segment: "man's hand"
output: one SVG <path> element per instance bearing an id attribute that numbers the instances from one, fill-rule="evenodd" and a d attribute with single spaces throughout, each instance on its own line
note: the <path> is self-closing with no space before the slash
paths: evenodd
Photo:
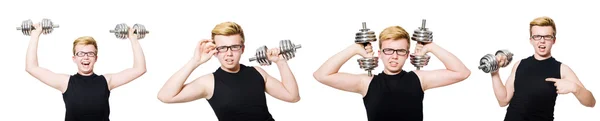
<path id="1" fill-rule="evenodd" d="M 579 89 L 580 88 L 576 83 L 569 80 L 553 78 L 547 78 L 546 81 L 555 82 L 554 84 L 557 88 L 557 93 L 560 94 L 577 93 L 577 92 Z"/>
<path id="2" fill-rule="evenodd" d="M 203 63 L 207 61 L 216 53 L 217 53 L 216 46 L 217 45 L 213 44 L 213 40 L 209 40 L 205 39 L 206 40 L 201 40 L 197 46 L 194 53 L 194 59 L 201 63 Z"/>

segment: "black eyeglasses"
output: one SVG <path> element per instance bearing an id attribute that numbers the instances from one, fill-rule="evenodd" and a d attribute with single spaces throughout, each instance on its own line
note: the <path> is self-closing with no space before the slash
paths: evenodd
<path id="1" fill-rule="evenodd" d="M 398 55 L 403 56 L 407 54 L 408 52 L 408 50 L 404 49 L 396 49 L 386 48 L 381 51 L 386 55 L 391 55 L 395 53 Z"/>
<path id="2" fill-rule="evenodd" d="M 227 52 L 229 50 L 233 51 L 237 51 L 241 50 L 244 46 L 245 45 L 231 45 L 229 46 L 221 46 L 214 48 L 219 52 Z"/>
<path id="3" fill-rule="evenodd" d="M 542 39 L 547 40 L 553 40 L 554 38 L 554 36 L 552 35 L 534 35 L 530 37 L 535 40 L 540 40 Z"/>
<path id="4" fill-rule="evenodd" d="M 89 57 L 95 57 L 96 56 L 96 52 L 86 52 L 80 51 L 75 54 L 75 55 L 79 57 L 83 57 L 87 55 Z"/>

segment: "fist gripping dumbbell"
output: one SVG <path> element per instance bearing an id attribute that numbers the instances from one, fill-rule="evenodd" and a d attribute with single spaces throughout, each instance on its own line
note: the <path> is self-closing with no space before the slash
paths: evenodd
<path id="1" fill-rule="evenodd" d="M 54 28 L 59 28 L 59 25 L 55 25 L 50 19 L 44 18 L 40 23 L 40 24 L 42 31 L 43 34 L 48 34 L 52 32 Z M 21 30 L 24 35 L 29 36 L 32 30 L 35 30 L 35 28 L 31 19 L 26 20 L 22 21 L 22 25 L 19 27 L 17 27 L 17 30 Z"/>
<path id="2" fill-rule="evenodd" d="M 507 50 L 498 50 L 495 54 L 495 55 L 490 54 L 486 54 L 485 56 L 480 59 L 480 63 L 479 68 L 480 69 L 486 73 L 495 72 L 500 68 L 506 67 L 512 61 L 513 55 L 514 54 Z M 504 62 L 505 63 L 500 63 L 500 62 Z"/>
<path id="3" fill-rule="evenodd" d="M 282 55 L 283 59 L 288 60 L 289 60 L 295 57 L 296 50 L 302 47 L 300 46 L 302 45 L 292 43 L 291 40 L 281 40 L 279 44 L 279 48 L 280 52 L 279 55 Z M 265 66 L 270 65 L 273 63 L 266 58 L 268 57 L 267 52 L 268 49 L 265 44 L 257 49 L 255 56 L 250 58 L 249 60 L 250 62 L 255 61 L 257 61 L 261 66 Z"/>
<path id="4" fill-rule="evenodd" d="M 128 38 L 128 34 L 129 30 L 130 29 L 128 25 L 124 23 L 120 23 L 122 24 L 117 24 L 114 30 L 110 30 L 110 33 L 114 33 L 116 37 L 120 39 L 124 39 Z M 134 24 L 133 28 L 134 30 L 134 34 L 136 34 L 138 35 L 138 39 L 142 39 L 146 36 L 145 35 L 149 33 L 149 31 L 147 31 L 144 25 L 140 24 Z"/>
<path id="5" fill-rule="evenodd" d="M 429 31 L 429 29 L 425 27 L 426 20 L 424 18 L 422 21 L 422 26 L 415 30 L 411 39 L 418 42 L 418 43 L 425 44 L 431 43 L 433 40 L 433 36 L 431 31 Z M 422 55 L 415 55 L 415 53 L 411 53 L 410 56 L 411 64 L 415 66 L 417 69 L 418 70 L 423 67 L 427 65 L 431 57 L 430 56 L 426 54 Z"/>
<path id="6" fill-rule="evenodd" d="M 375 33 L 366 27 L 366 22 L 362 22 L 362 29 L 358 30 L 360 31 L 356 33 L 355 39 L 355 43 L 360 44 L 364 44 L 362 45 L 366 46 L 372 42 L 376 41 L 377 39 Z M 372 70 L 378 66 L 378 58 L 375 56 L 371 57 L 366 57 L 360 58 L 357 60 L 360 67 L 362 69 L 368 72 L 368 76 L 372 76 Z"/>

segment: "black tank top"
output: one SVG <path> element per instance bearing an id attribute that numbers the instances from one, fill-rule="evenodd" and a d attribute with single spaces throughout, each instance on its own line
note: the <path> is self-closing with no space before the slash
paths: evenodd
<path id="1" fill-rule="evenodd" d="M 557 95 L 556 90 L 556 86 L 554 86 L 554 82 L 545 81 L 546 78 L 560 78 L 561 76 L 560 72 L 561 62 L 556 61 L 553 57 L 543 60 L 538 60 L 531 56 L 527 58 L 522 59 L 515 73 L 514 88 L 514 94 L 511 100 L 505 117 L 505 121 L 551 121 L 554 119 L 553 115 L 555 103 Z"/>
<path id="2" fill-rule="evenodd" d="M 368 121 L 423 121 L 423 103 L 424 93 L 422 90 L 420 80 L 416 74 L 413 71 L 407 72 L 403 70 L 399 74 L 393 75 L 388 75 L 383 72 L 374 76 L 370 83 L 367 94 L 363 99 L 367 113 Z"/>
<path id="3" fill-rule="evenodd" d="M 109 121 L 109 112 L 110 114 L 109 101 L 110 92 L 108 89 L 107 82 L 104 76 L 100 75 L 93 74 L 89 76 L 84 76 L 77 73 L 71 76 L 69 80 L 67 89 L 65 93 L 63 93 L 63 99 L 65 104 L 66 110 L 65 121 Z"/>
<path id="4" fill-rule="evenodd" d="M 274 121 L 274 120 L 268 110 L 265 93 L 265 83 L 261 74 L 254 68 L 240 64 L 240 70 L 236 73 L 230 73 L 219 68 L 213 73 L 214 77 L 214 89 L 213 96 L 208 101 L 219 121 Z"/>

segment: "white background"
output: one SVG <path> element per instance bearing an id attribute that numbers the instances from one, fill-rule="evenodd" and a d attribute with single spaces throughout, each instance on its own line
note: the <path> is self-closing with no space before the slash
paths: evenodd
<path id="1" fill-rule="evenodd" d="M 418 1 L 414 0 L 334 2 L 326 1 L 216 1 L 194 1 L 170 0 L 166 2 L 107 0 L 86 1 L 4 0 L 0 5 L 2 16 L 0 20 L 0 42 L 2 57 L 0 65 L 1 74 L 3 78 L 0 82 L 0 121 L 55 121 L 64 120 L 65 109 L 61 93 L 30 76 L 25 70 L 25 57 L 29 37 L 14 29 L 24 20 L 29 18 L 38 23 L 42 18 L 49 18 L 61 26 L 52 33 L 41 36 L 38 52 L 40 65 L 57 73 L 76 74 L 76 67 L 71 58 L 72 41 L 81 36 L 93 36 L 99 43 L 99 58 L 94 71 L 99 74 L 117 72 L 132 66 L 133 57 L 129 41 L 116 39 L 109 31 L 118 23 L 134 24 L 139 23 L 146 25 L 150 32 L 141 42 L 147 61 L 147 73 L 133 82 L 113 90 L 110 98 L 111 120 L 118 121 L 145 120 L 171 120 L 184 121 L 217 120 L 213 111 L 205 99 L 179 104 L 164 104 L 156 98 L 157 93 L 168 78 L 179 69 L 191 58 L 197 41 L 210 37 L 210 32 L 216 24 L 227 21 L 238 22 L 245 31 L 247 41 L 241 64 L 258 65 L 247 61 L 261 44 L 274 48 L 281 39 L 289 39 L 303 46 L 289 63 L 297 79 L 302 99 L 296 103 L 287 103 L 267 96 L 269 110 L 277 121 L 366 121 L 366 112 L 360 95 L 331 88 L 316 81 L 311 75 L 326 59 L 353 43 L 354 35 L 361 27 L 361 22 L 367 22 L 367 26 L 378 34 L 387 26 L 400 25 L 411 33 L 420 26 L 421 19 L 427 19 L 427 25 L 434 33 L 434 42 L 453 53 L 463 61 L 472 72 L 471 76 L 462 82 L 449 86 L 426 91 L 424 102 L 424 121 L 502 121 L 507 108 L 499 107 L 493 93 L 490 75 L 477 69 L 479 59 L 484 55 L 500 49 L 509 49 L 515 53 L 515 61 L 532 55 L 534 51 L 528 40 L 529 22 L 537 17 L 548 16 L 554 19 L 557 25 L 557 42 L 553 48 L 553 56 L 573 69 L 584 85 L 600 99 L 600 84 L 596 77 L 598 65 L 596 59 L 599 23 L 597 3 L 577 1 L 531 1 L 509 2 L 454 1 Z M 583 107 L 573 94 L 558 96 L 554 114 L 557 121 L 599 121 L 600 109 Z M 219 65 L 215 58 L 197 68 L 190 78 L 213 72 Z M 340 71 L 355 73 L 366 73 L 358 68 L 355 56 L 344 65 Z M 444 68 L 438 59 L 433 58 L 425 70 Z M 279 78 L 277 66 L 262 67 L 272 75 Z M 511 69 L 501 69 L 502 80 L 508 77 Z M 415 69 L 407 61 L 404 70 Z M 384 69 L 380 66 L 373 73 L 379 73 Z"/>

